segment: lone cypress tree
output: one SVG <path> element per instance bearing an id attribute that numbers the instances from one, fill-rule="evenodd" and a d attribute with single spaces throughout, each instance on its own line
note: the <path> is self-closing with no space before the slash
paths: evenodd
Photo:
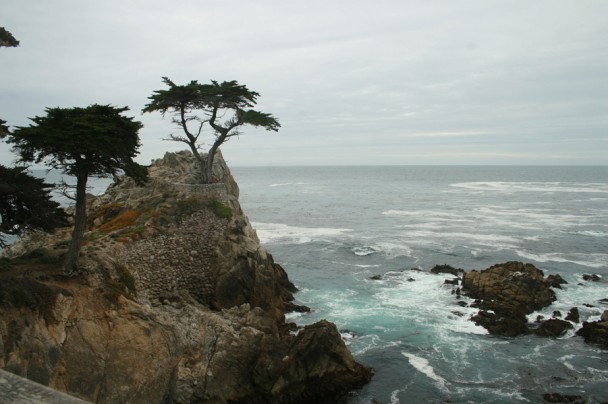
<path id="1" fill-rule="evenodd" d="M 152 101 L 144 107 L 142 113 L 160 111 L 163 116 L 168 111 L 174 115 L 172 121 L 182 129 L 184 135 L 175 135 L 171 134 L 167 140 L 171 140 L 186 143 L 189 147 L 199 164 L 203 183 L 213 183 L 212 173 L 213 161 L 216 153 L 220 146 L 230 138 L 241 134 L 240 127 L 247 125 L 264 128 L 269 131 L 277 131 L 280 127 L 279 121 L 270 114 L 248 109 L 256 105 L 259 94 L 234 81 L 219 83 L 213 79 L 210 84 L 201 84 L 196 81 L 192 81 L 185 85 L 177 85 L 165 76 L 162 81 L 170 88 L 166 90 L 157 90 L 148 98 Z M 212 142 L 206 157 L 202 156 L 199 152 L 199 141 L 205 122 L 210 126 L 212 133 Z M 204 116 L 198 115 L 197 111 Z"/>
<path id="2" fill-rule="evenodd" d="M 66 174 L 76 177 L 75 216 L 72 238 L 64 266 L 69 274 L 78 270 L 79 255 L 86 227 L 86 185 L 89 177 L 108 177 L 116 174 L 121 170 L 134 177 L 139 184 L 147 180 L 147 171 L 133 161 L 140 146 L 138 132 L 142 127 L 141 123 L 121 114 L 129 108 L 118 108 L 107 105 L 94 104 L 85 108 L 46 108 L 46 116 L 29 118 L 34 123 L 27 127 L 18 127 L 13 133 L 9 134 L 7 142 L 14 145 L 13 149 L 24 163 L 45 163 L 53 168 L 61 170 Z"/>

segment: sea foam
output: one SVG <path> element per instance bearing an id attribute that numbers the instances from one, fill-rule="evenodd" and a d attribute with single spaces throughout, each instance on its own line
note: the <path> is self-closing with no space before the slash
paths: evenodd
<path id="1" fill-rule="evenodd" d="M 434 368 L 430 365 L 429 361 L 423 358 L 407 352 L 402 352 L 403 355 L 408 358 L 410 364 L 417 370 L 422 373 L 426 376 L 434 381 L 437 386 L 441 391 L 448 392 L 447 386 L 448 382 L 443 378 L 435 373 Z"/>
<path id="2" fill-rule="evenodd" d="M 263 223 L 255 222 L 251 224 L 255 228 L 259 238 L 262 243 L 269 243 L 278 241 L 287 242 L 295 244 L 300 244 L 309 243 L 314 240 L 324 239 L 336 237 L 352 230 L 349 229 L 333 228 L 315 228 L 292 226 L 281 223 Z"/>

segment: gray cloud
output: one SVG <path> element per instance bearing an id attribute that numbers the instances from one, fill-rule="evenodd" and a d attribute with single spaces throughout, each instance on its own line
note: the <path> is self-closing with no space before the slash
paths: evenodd
<path id="1" fill-rule="evenodd" d="M 1 23 L 21 41 L 21 48 L 0 50 L 0 116 L 12 125 L 27 125 L 27 117 L 42 114 L 45 107 L 108 103 L 131 106 L 133 115 L 144 122 L 141 162 L 162 156 L 165 151 L 182 149 L 181 145 L 160 140 L 175 129 L 168 118 L 139 114 L 153 90 L 163 88 L 160 77 L 165 75 L 177 82 L 235 79 L 261 93 L 259 108 L 278 116 L 283 127 L 278 134 L 246 129 L 244 135 L 225 144 L 224 155 L 234 165 L 333 164 L 608 164 L 608 104 L 608 47 L 608 3 L 602 0 L 577 2 L 563 0 L 519 1 L 333 1 L 285 2 L 277 1 L 183 1 L 169 8 L 166 2 L 108 0 L 100 2 L 28 0 L 3 0 L 0 6 Z M 5 145 L 0 145 L 1 161 L 7 163 L 11 158 Z"/>

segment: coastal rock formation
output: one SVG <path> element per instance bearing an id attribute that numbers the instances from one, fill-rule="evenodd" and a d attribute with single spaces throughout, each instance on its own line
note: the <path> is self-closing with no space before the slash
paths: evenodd
<path id="1" fill-rule="evenodd" d="M 603 312 L 601 317 L 599 321 L 589 322 L 583 322 L 582 328 L 577 331 L 577 335 L 582 336 L 587 343 L 597 344 L 603 347 L 608 349 L 608 310 Z"/>
<path id="2" fill-rule="evenodd" d="M 573 328 L 572 324 L 568 321 L 553 318 L 545 321 L 541 322 L 540 326 L 534 330 L 534 333 L 539 336 L 552 337 L 558 337 L 562 335 L 569 329 Z"/>
<path id="3" fill-rule="evenodd" d="M 222 182 L 210 185 L 200 185 L 189 153 L 176 153 L 155 161 L 150 168 L 151 182 L 142 189 L 126 178 L 118 178 L 104 195 L 89 201 L 90 222 L 81 258 L 82 274 L 68 279 L 62 272 L 59 263 L 51 261 L 65 250 L 69 228 L 48 237 L 33 237 L 16 245 L 4 253 L 7 258 L 40 254 L 50 259 L 35 262 L 25 260 L 0 273 L 0 368 L 86 400 L 101 403 L 129 402 L 218 403 L 236 402 L 267 403 L 330 402 L 369 381 L 372 371 L 354 360 L 333 324 L 323 321 L 292 332 L 293 326 L 285 323 L 285 310 L 296 308 L 307 309 L 293 304 L 294 287 L 283 270 L 260 244 L 238 202 L 238 188 L 220 156 L 213 173 Z"/>
<path id="4" fill-rule="evenodd" d="M 430 273 L 435 274 L 439 274 L 443 273 L 450 274 L 457 276 L 461 273 L 462 273 L 466 272 L 462 269 L 460 268 L 455 268 L 449 265 L 445 264 L 441 265 L 435 265 L 430 271 Z"/>
<path id="5" fill-rule="evenodd" d="M 462 280 L 462 291 L 470 297 L 477 300 L 476 304 L 481 310 L 472 320 L 488 329 L 492 334 L 507 336 L 515 336 L 529 332 L 527 322 L 526 315 L 549 305 L 556 300 L 555 293 L 550 289 L 542 271 L 532 265 L 519 262 L 508 262 L 503 264 L 499 264 L 482 271 L 473 270 L 465 273 Z"/>

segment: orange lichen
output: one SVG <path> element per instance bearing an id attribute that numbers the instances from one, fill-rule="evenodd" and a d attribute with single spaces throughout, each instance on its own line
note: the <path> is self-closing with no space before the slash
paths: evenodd
<path id="1" fill-rule="evenodd" d="M 123 213 L 117 216 L 116 217 L 100 226 L 101 231 L 110 232 L 126 228 L 132 226 L 136 224 L 137 220 L 141 213 L 136 211 L 131 210 Z"/>

